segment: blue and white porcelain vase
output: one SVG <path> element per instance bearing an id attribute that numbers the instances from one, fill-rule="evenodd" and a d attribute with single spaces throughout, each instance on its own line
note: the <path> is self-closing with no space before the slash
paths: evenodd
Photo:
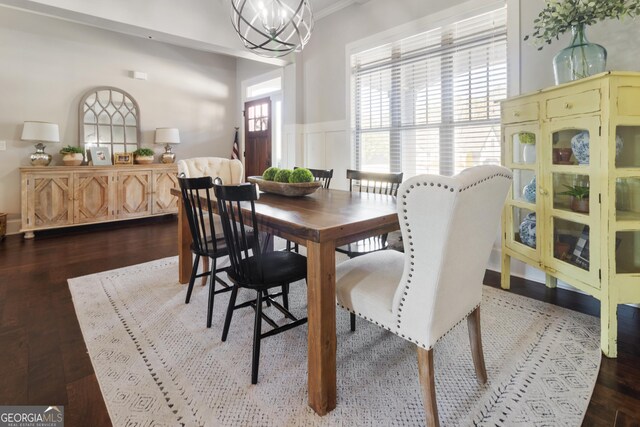
<path id="1" fill-rule="evenodd" d="M 580 165 L 588 165 L 590 160 L 589 145 L 590 140 L 590 136 L 588 131 L 583 131 L 575 135 L 571 140 L 571 146 L 574 156 Z M 616 135 L 616 160 L 623 147 L 623 142 L 622 138 L 618 135 Z"/>
<path id="2" fill-rule="evenodd" d="M 536 177 L 534 176 L 532 180 L 528 184 L 524 186 L 523 191 L 523 197 L 527 202 L 531 203 L 535 203 L 536 201 Z"/>
<path id="3" fill-rule="evenodd" d="M 536 213 L 529 213 L 524 219 L 519 228 L 520 230 L 520 241 L 524 244 L 533 248 L 537 247 L 536 246 Z"/>

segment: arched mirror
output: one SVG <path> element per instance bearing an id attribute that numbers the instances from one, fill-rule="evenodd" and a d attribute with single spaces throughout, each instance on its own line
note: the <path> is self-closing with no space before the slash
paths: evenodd
<path id="1" fill-rule="evenodd" d="M 86 150 L 90 147 L 100 146 L 109 148 L 111 153 L 121 153 L 132 152 L 136 150 L 140 141 L 140 112 L 138 104 L 133 97 L 126 92 L 118 88 L 105 86 L 92 89 L 83 95 L 79 107 L 79 141 L 83 144 Z"/>

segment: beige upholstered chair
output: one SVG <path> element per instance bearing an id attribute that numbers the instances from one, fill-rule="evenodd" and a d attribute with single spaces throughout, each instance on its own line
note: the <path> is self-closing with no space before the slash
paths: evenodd
<path id="1" fill-rule="evenodd" d="M 397 198 L 398 212 L 405 249 L 405 254 L 391 250 L 375 252 L 351 259 L 338 266 L 336 275 L 337 301 L 343 308 L 392 332 L 417 345 L 419 373 L 428 426 L 438 425 L 433 365 L 433 345 L 445 334 L 461 321 L 467 318 L 473 359 L 478 382 L 487 382 L 481 341 L 479 308 L 482 295 L 482 281 L 495 238 L 504 201 L 511 183 L 512 176 L 510 170 L 497 166 L 479 166 L 466 170 L 454 177 L 427 175 L 416 176 L 404 182 L 400 187 Z"/>
<path id="2" fill-rule="evenodd" d="M 214 157 L 200 157 L 182 160 L 177 161 L 179 175 L 184 173 L 184 178 L 193 178 L 206 176 L 210 176 L 214 179 L 219 176 L 225 185 L 239 184 L 243 182 L 244 169 L 242 164 L 239 160 Z"/>
<path id="3" fill-rule="evenodd" d="M 232 159 L 213 157 L 198 157 L 187 159 L 177 161 L 178 171 L 178 175 L 185 178 L 197 178 L 206 176 L 210 176 L 215 180 L 218 176 L 225 185 L 230 185 L 242 183 L 244 179 L 244 170 L 242 162 L 236 159 Z M 222 232 L 222 228 L 219 216 L 215 214 L 214 219 L 214 223 L 216 231 Z M 209 266 L 209 258 L 205 257 L 203 263 L 203 267 L 206 271 Z M 206 285 L 206 277 L 202 277 L 202 286 Z"/>

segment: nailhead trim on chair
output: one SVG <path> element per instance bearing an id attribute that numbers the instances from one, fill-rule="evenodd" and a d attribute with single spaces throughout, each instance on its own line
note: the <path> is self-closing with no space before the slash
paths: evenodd
<path id="1" fill-rule="evenodd" d="M 494 178 L 499 177 L 506 178 L 512 180 L 511 176 L 501 173 L 497 173 L 460 189 L 457 191 L 462 192 L 488 181 Z M 415 263 L 411 260 L 409 272 L 404 291 L 404 295 L 407 296 L 409 291 L 414 270 Z M 434 187 L 437 183 L 437 187 L 442 188 L 451 192 L 455 192 L 455 188 L 439 183 L 429 182 L 424 182 L 423 185 Z M 410 258 L 415 259 L 412 239 L 411 230 L 407 228 L 410 250 Z M 404 335 L 399 335 L 402 337 L 426 349 L 431 349 L 432 346 L 427 347 L 425 344 Z M 399 306 L 397 324 L 396 328 L 400 328 L 402 321 L 402 307 L 405 305 L 401 302 Z M 457 323 L 437 340 L 437 341 L 448 334 L 452 329 L 460 323 L 480 305 L 476 305 L 460 322 Z M 406 200 L 408 195 L 415 186 L 420 186 L 420 183 L 416 183 L 415 185 L 411 185 L 402 198 Z M 403 201 L 403 206 L 407 205 L 407 201 Z M 409 222 L 405 223 L 406 227 L 409 227 Z M 407 210 L 403 208 L 403 212 L 406 214 Z M 407 215 L 403 218 L 407 221 Z M 402 298 L 403 303 L 406 298 Z"/>

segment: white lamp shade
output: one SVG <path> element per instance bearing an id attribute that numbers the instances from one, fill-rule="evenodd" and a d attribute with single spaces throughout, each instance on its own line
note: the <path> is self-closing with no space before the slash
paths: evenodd
<path id="1" fill-rule="evenodd" d="M 27 141 L 56 142 L 60 142 L 59 133 L 59 128 L 57 124 L 45 122 L 26 121 L 24 125 L 21 139 Z"/>
<path id="2" fill-rule="evenodd" d="M 155 134 L 155 144 L 179 144 L 180 142 L 179 130 L 176 128 L 157 128 Z"/>

